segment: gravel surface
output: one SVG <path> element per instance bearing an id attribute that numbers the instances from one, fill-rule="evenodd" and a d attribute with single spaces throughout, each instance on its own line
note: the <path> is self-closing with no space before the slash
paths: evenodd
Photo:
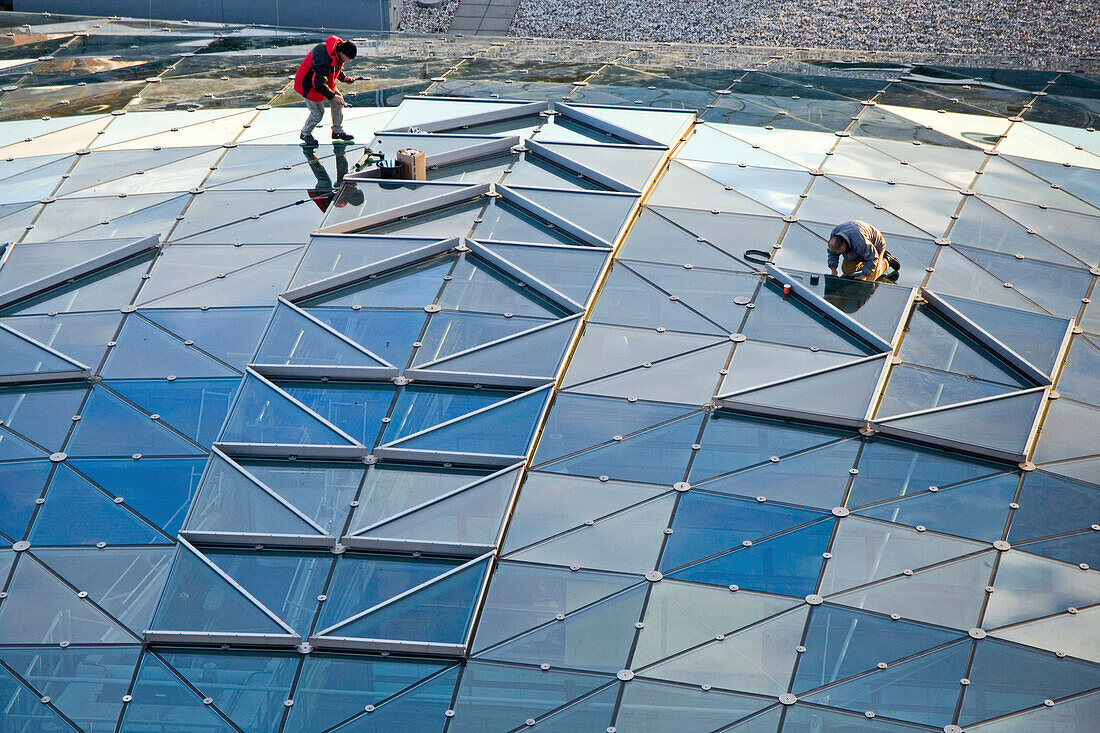
<path id="1" fill-rule="evenodd" d="M 445 0 L 440 7 L 431 9 L 419 7 L 414 0 L 404 0 L 401 20 L 397 30 L 410 33 L 446 33 L 449 28 L 459 4 L 459 0 Z"/>
<path id="2" fill-rule="evenodd" d="M 744 0 L 521 0 L 510 35 L 558 38 L 705 43 L 895 51 L 942 52 L 1018 55 L 1097 56 L 1100 52 L 1100 24 L 1097 20 L 1097 4 L 1083 0 L 812 0 L 766 0 L 758 3 Z"/>

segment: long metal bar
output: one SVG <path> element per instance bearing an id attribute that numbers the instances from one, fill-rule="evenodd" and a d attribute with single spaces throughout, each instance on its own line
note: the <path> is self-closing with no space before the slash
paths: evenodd
<path id="1" fill-rule="evenodd" d="M 184 530 L 179 531 L 179 536 L 193 543 L 228 546 L 252 547 L 258 544 L 271 548 L 295 548 L 328 550 L 336 544 L 335 538 L 327 535 L 300 535 L 257 533 L 244 533 L 213 531 Z"/>
<path id="2" fill-rule="evenodd" d="M 452 117 L 441 120 L 418 123 L 389 129 L 382 132 L 395 133 L 406 133 L 418 130 L 437 133 L 466 128 L 478 125 L 534 115 L 547 110 L 550 105 L 546 102 L 526 102 L 518 101 L 473 99 L 469 100 L 457 100 L 453 98 L 442 98 L 424 97 L 417 100 L 428 100 L 435 99 L 452 104 L 465 101 L 474 104 L 483 104 L 490 102 L 500 105 L 500 109 Z"/>
<path id="3" fill-rule="evenodd" d="M 739 389 L 719 396 L 719 398 L 725 400 L 739 395 L 798 381 L 824 374 L 836 372 L 887 357 L 887 354 L 875 354 L 843 364 L 826 367 L 805 373 L 787 377 L 751 387 Z"/>
<path id="4" fill-rule="evenodd" d="M 865 421 L 861 418 L 854 418 L 806 412 L 790 408 L 756 405 L 719 398 L 714 401 L 717 407 L 721 410 L 758 417 L 763 417 L 775 420 L 789 420 L 807 424 L 846 430 L 857 429 L 865 426 Z"/>
<path id="5" fill-rule="evenodd" d="M 482 351 L 506 342 L 518 340 L 529 336 L 539 331 L 558 326 L 570 320 L 580 321 L 583 317 L 583 313 L 579 313 L 551 322 L 547 323 L 479 345 L 460 351 L 442 358 L 419 365 L 418 369 L 432 369 L 451 360 L 457 359 L 474 352 Z"/>
<path id="6" fill-rule="evenodd" d="M 347 233 L 399 219 L 424 213 L 451 205 L 474 199 L 489 192 L 490 188 L 489 184 L 479 184 L 457 187 L 452 184 L 435 184 L 428 182 L 414 182 L 418 186 L 436 186 L 445 192 L 435 196 L 346 220 L 325 225 L 313 233 Z M 371 179 L 364 181 L 356 181 L 357 185 L 375 185 L 375 181 Z M 394 183 L 393 181 L 385 182 L 378 183 Z"/>
<path id="7" fill-rule="evenodd" d="M 340 543 L 349 548 L 368 551 L 408 553 L 419 552 L 428 554 L 451 555 L 462 557 L 479 557 L 496 549 L 495 545 L 470 544 L 464 543 L 377 537 L 360 535 L 344 537 Z"/>
<path id="8" fill-rule="evenodd" d="M 308 641 L 315 649 L 328 650 L 380 651 L 411 655 L 424 655 L 460 658 L 465 655 L 465 645 L 380 639 L 353 638 L 329 636 L 311 636 Z"/>
<path id="9" fill-rule="evenodd" d="M 291 456 L 321 460 L 347 460 L 366 457 L 370 451 L 365 446 L 355 445 L 310 445 L 275 443 L 269 444 L 249 443 L 217 442 L 217 446 L 228 455 L 235 457 L 254 458 L 285 458 Z"/>
<path id="10" fill-rule="evenodd" d="M 581 241 L 606 249 L 611 249 L 611 243 L 556 213 L 545 208 L 507 186 L 501 185 L 496 187 L 496 191 L 501 194 L 504 200 L 537 218 L 554 225 Z"/>
<path id="11" fill-rule="evenodd" d="M 345 344 L 352 349 L 361 353 L 384 366 L 396 369 L 393 365 L 364 346 L 348 338 L 342 333 L 291 302 L 280 296 L 277 302 L 291 309 L 300 316 Z"/>
<path id="12" fill-rule="evenodd" d="M 572 120 L 638 145 L 657 147 L 663 149 L 668 148 L 664 144 L 628 129 L 615 125 L 589 113 L 579 106 L 563 103 L 555 103 L 554 110 L 563 116 Z"/>
<path id="13" fill-rule="evenodd" d="M 461 385 L 474 385 L 521 388 L 528 390 L 547 385 L 552 383 L 552 377 L 526 376 L 522 375 L 508 375 L 485 373 L 477 373 L 418 368 L 410 368 L 405 371 L 405 376 L 416 382 L 427 383 Z"/>
<path id="14" fill-rule="evenodd" d="M 603 172 L 588 167 L 568 157 L 557 150 L 542 144 L 532 139 L 525 142 L 525 146 L 529 152 L 554 164 L 605 186 L 615 191 L 635 193 L 640 193 L 637 189 L 626 184 Z"/>
<path id="15" fill-rule="evenodd" d="M 301 636 L 257 633 L 233 633 L 145 630 L 142 635 L 146 641 L 153 643 L 211 646 L 231 645 L 236 646 L 269 646 L 294 648 L 301 644 Z"/>
<path id="16" fill-rule="evenodd" d="M 316 365 L 253 364 L 248 365 L 258 373 L 270 378 L 312 379 L 327 379 L 354 381 L 388 381 L 399 375 L 400 371 L 395 367 Z"/>
<path id="17" fill-rule="evenodd" d="M 890 358 L 884 364 L 865 414 L 865 420 L 870 421 L 876 412 L 883 396 L 889 376 L 893 367 L 894 360 L 899 350 L 901 342 L 913 310 L 918 293 L 917 288 L 911 288 L 910 295 L 903 310 L 897 326 L 890 340 L 891 346 Z"/>
<path id="18" fill-rule="evenodd" d="M 571 314 L 583 313 L 585 307 L 574 300 L 510 261 L 483 246 L 475 240 L 467 239 L 466 244 L 477 256 L 487 261 L 495 267 L 526 284 L 528 288 L 549 300 Z"/>
<path id="19" fill-rule="evenodd" d="M 471 453 L 455 451 L 443 451 L 405 448 L 388 446 L 381 446 L 374 449 L 373 454 L 381 458 L 403 461 L 437 463 L 451 463 L 456 465 L 477 467 L 498 468 L 509 466 L 518 461 L 524 460 L 524 456 L 497 454 Z"/>

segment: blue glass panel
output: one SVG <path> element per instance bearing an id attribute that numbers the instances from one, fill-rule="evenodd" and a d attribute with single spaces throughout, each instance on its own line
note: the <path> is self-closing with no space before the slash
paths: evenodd
<path id="1" fill-rule="evenodd" d="M 445 713 L 449 709 L 460 669 L 455 667 L 431 678 L 412 689 L 376 708 L 370 713 L 365 712 L 348 723 L 335 729 L 334 733 L 403 733 L 408 732 L 437 733 L 442 730 L 447 720 Z"/>
<path id="2" fill-rule="evenodd" d="M 1092 567 L 1100 567 L 1100 543 L 1097 536 L 1091 531 L 1062 537 L 1030 542 L 1017 546 L 1021 549 L 1034 553 L 1058 559 L 1068 563 L 1076 564 L 1084 562 Z"/>
<path id="3" fill-rule="evenodd" d="M 97 313 L 60 314 L 55 316 L 30 316 L 1 319 L 4 324 L 92 368 L 96 367 L 107 349 L 106 345 L 114 336 L 122 316 L 116 312 Z"/>
<path id="4" fill-rule="evenodd" d="M 993 542 L 1002 538 L 1010 505 L 1014 498 L 1018 484 L 1017 474 L 1002 474 L 935 493 L 925 492 L 914 497 L 869 507 L 858 512 L 863 515 L 910 526 L 924 525 L 930 530 Z"/>
<path id="5" fill-rule="evenodd" d="M 924 491 L 930 486 L 944 487 L 994 473 L 998 467 L 975 460 L 963 460 L 944 453 L 905 446 L 901 444 L 884 441 L 869 441 L 865 445 L 858 464 L 859 473 L 855 478 L 847 503 L 848 507 L 858 507 L 884 500 Z"/>
<path id="6" fill-rule="evenodd" d="M 161 630 L 288 634 L 284 629 L 187 548 L 181 547 L 173 564 L 172 570 L 155 617 L 152 623 L 152 628 Z"/>
<path id="7" fill-rule="evenodd" d="M 206 464 L 206 458 L 142 459 L 137 461 L 128 458 L 101 460 L 78 459 L 71 462 L 72 467 L 114 495 L 125 497 L 126 503 L 147 519 L 157 525 L 169 536 L 175 536 L 183 521 Z"/>
<path id="8" fill-rule="evenodd" d="M 769 705 L 768 699 L 672 685 L 642 680 L 636 680 L 623 687 L 622 697 L 615 720 L 616 728 L 647 733 L 676 730 L 682 733 L 697 733 L 719 729 Z M 654 705 L 653 700 L 661 700 L 661 705 Z M 769 733 L 774 733 L 775 723 Z M 739 733 L 741 728 L 733 728 Z"/>
<path id="9" fill-rule="evenodd" d="M 0 428 L 0 461 L 12 461 L 45 457 L 46 452 L 34 446 L 12 433 Z"/>
<path id="10" fill-rule="evenodd" d="M 807 651 L 800 656 L 792 690 L 798 694 L 874 668 L 878 662 L 891 662 L 961 638 L 959 634 L 927 626 L 895 621 L 885 617 L 827 605 L 813 608 L 803 644 Z"/>
<path id="11" fill-rule="evenodd" d="M 0 531 L 13 541 L 22 540 L 27 527 L 27 523 L 35 509 L 35 500 L 41 495 L 52 464 L 45 461 L 31 461 L 0 465 Z M 4 444 L 11 438 L 5 437 Z"/>
<path id="12" fill-rule="evenodd" d="M 245 364 L 249 362 L 268 322 L 271 310 L 266 308 L 211 308 L 207 310 L 195 309 L 141 310 L 145 317 L 186 340 L 192 340 L 198 348 L 239 370 L 243 370 Z"/>
<path id="13" fill-rule="evenodd" d="M 105 378 L 165 377 L 171 375 L 182 377 L 214 377 L 237 376 L 235 372 L 140 317 L 130 316 L 126 321 L 106 362 L 100 373 Z"/>
<path id="14" fill-rule="evenodd" d="M 352 306 L 397 308 L 404 307 L 423 307 L 435 301 L 444 283 L 442 278 L 451 271 L 457 257 L 454 253 L 435 256 L 334 292 L 308 299 L 301 304 L 304 308 L 319 306 Z"/>
<path id="15" fill-rule="evenodd" d="M 70 313 L 80 311 L 107 310 L 117 309 L 129 304 L 142 280 L 141 275 L 147 271 L 152 255 L 141 255 L 114 266 L 49 290 L 41 295 L 3 309 L 6 315 L 31 314 L 47 314 L 51 312 Z"/>
<path id="16" fill-rule="evenodd" d="M 75 372 L 79 371 L 79 365 L 55 355 L 26 339 L 10 331 L 0 329 L 0 347 L 5 355 L 5 360 L 0 366 L 0 374 L 5 376 L 12 375 L 37 374 Z"/>
<path id="17" fill-rule="evenodd" d="M 54 476 L 46 493 L 46 500 L 31 529 L 30 540 L 35 545 L 92 545 L 105 541 L 108 545 L 170 543 L 171 539 L 161 534 L 74 472 L 62 466 Z"/>
<path id="18" fill-rule="evenodd" d="M 317 418 L 259 379 L 249 376 L 243 382 L 239 395 L 222 433 L 221 440 L 225 442 L 341 445 L 349 444 L 348 440 Z"/>
<path id="19" fill-rule="evenodd" d="M 757 464 L 774 456 L 781 457 L 835 440 L 840 437 L 847 437 L 842 432 L 807 426 L 793 427 L 779 423 L 732 415 L 715 414 L 706 423 L 700 449 L 692 463 L 691 478 L 694 482 Z"/>
<path id="20" fill-rule="evenodd" d="M 944 372 L 903 364 L 891 368 L 886 388 L 874 414 L 880 420 L 893 415 L 905 414 L 914 411 L 942 407 L 967 401 L 1016 391 L 1016 387 L 976 379 L 966 375 Z"/>
<path id="21" fill-rule="evenodd" d="M 579 324 L 577 320 L 571 319 L 518 335 L 514 338 L 448 359 L 437 367 L 444 370 L 491 374 L 510 374 L 539 377 L 552 380 L 558 369 L 563 356 Z M 437 317 L 432 319 L 432 329 L 441 320 Z M 422 358 L 428 355 L 422 348 L 417 357 Z"/>
<path id="22" fill-rule="evenodd" d="M 543 466 L 544 470 L 565 474 L 595 476 L 606 475 L 616 479 L 638 481 L 671 485 L 683 479 L 700 427 L 700 415 L 690 415 L 662 426 L 637 433 L 628 438 Z"/>
<path id="23" fill-rule="evenodd" d="M 620 685 L 614 684 L 593 694 L 572 702 L 566 707 L 540 720 L 532 729 L 541 733 L 566 733 L 579 730 L 606 730 L 605 726 L 611 721 L 619 694 Z"/>
<path id="24" fill-rule="evenodd" d="M 354 310 L 346 308 L 313 308 L 307 310 L 312 315 L 391 364 L 400 367 L 405 366 L 423 329 L 427 316 L 422 309 L 408 310 Z"/>
<path id="25" fill-rule="evenodd" d="M 440 643 L 461 644 L 465 642 L 477 607 L 478 595 L 491 565 L 491 559 L 487 558 L 435 582 L 411 594 L 332 631 L 335 636 L 388 639 L 416 640 Z"/>
<path id="26" fill-rule="evenodd" d="M 821 554 L 827 549 L 834 525 L 834 521 L 819 521 L 805 528 L 745 547 L 675 572 L 673 576 L 679 579 L 722 585 L 736 584 L 744 588 L 795 596 L 804 596 L 813 592 L 816 586 L 822 562 Z"/>
<path id="27" fill-rule="evenodd" d="M 263 604 L 304 637 L 308 635 L 309 627 L 318 603 L 317 596 L 323 592 L 325 580 L 333 559 L 331 553 L 296 553 L 277 551 L 246 552 L 226 550 L 208 550 L 205 555 Z"/>
<path id="28" fill-rule="evenodd" d="M 752 297 L 759 288 L 760 278 L 754 275 L 699 269 L 690 269 L 679 266 L 659 264 L 631 263 L 630 269 L 668 294 L 677 296 L 683 303 L 730 332 L 740 331 L 745 315 L 745 309 L 731 307 L 731 299 L 738 296 Z"/>
<path id="29" fill-rule="evenodd" d="M 672 523 L 673 534 L 668 538 L 659 568 L 665 572 L 740 546 L 743 541 L 755 541 L 821 518 L 823 514 L 813 511 L 701 493 L 693 491 L 680 498 Z"/>
<path id="30" fill-rule="evenodd" d="M 1100 352 L 1094 344 L 1081 336 L 1077 336 L 1072 343 L 1059 376 L 1057 387 L 1060 394 L 1068 398 L 1096 405 L 1100 402 Z"/>
<path id="31" fill-rule="evenodd" d="M 522 456 L 526 454 L 538 424 L 538 419 L 552 391 L 546 389 L 525 395 L 489 408 L 475 415 L 400 442 L 401 447 L 413 449 L 438 450 L 455 450 L 465 453 L 496 454 Z"/>
<path id="32" fill-rule="evenodd" d="M 329 382 L 322 385 L 316 382 L 286 381 L 278 383 L 280 387 L 325 419 L 346 432 L 364 445 L 373 445 L 393 398 L 395 388 L 389 384 L 344 383 Z"/>
<path id="33" fill-rule="evenodd" d="M 323 328 L 318 324 L 294 309 L 281 304 L 277 309 L 271 323 L 257 352 L 254 363 L 273 364 L 361 366 L 383 366 L 382 364 Z"/>
<path id="34" fill-rule="evenodd" d="M 518 667 L 481 662 L 469 662 L 466 667 L 460 683 L 454 718 L 448 728 L 451 733 L 477 733 L 489 730 L 511 730 L 523 724 L 526 718 L 536 718 L 615 679 L 602 675 L 540 670 L 536 668 Z"/>
<path id="35" fill-rule="evenodd" d="M 154 655 L 148 651 L 142 660 L 140 669 L 131 694 L 133 699 L 127 706 L 119 733 L 141 733 L 166 729 L 185 730 L 196 733 L 231 733 L 234 729 L 207 705 Z"/>
<path id="36" fill-rule="evenodd" d="M 640 401 L 632 403 L 620 398 L 608 398 L 564 393 L 558 395 L 544 425 L 534 463 L 536 465 L 590 446 L 609 441 L 615 435 L 629 435 L 637 431 L 691 413 L 687 408 Z"/>
<path id="37" fill-rule="evenodd" d="M 78 413 L 86 392 L 85 387 L 61 386 L 27 387 L 0 390 L 0 423 L 51 452 L 59 450 L 72 424 L 69 418 Z"/>
<path id="38" fill-rule="evenodd" d="M 565 616 L 564 621 L 554 621 L 478 655 L 487 659 L 533 664 L 549 663 L 554 666 L 591 671 L 614 672 L 627 667 L 628 658 L 636 632 L 630 620 L 639 618 L 649 590 L 642 585 Z"/>
<path id="39" fill-rule="evenodd" d="M 874 349 L 849 334 L 803 302 L 795 298 L 783 299 L 779 286 L 770 281 L 755 295 L 756 307 L 748 316 L 742 331 L 748 338 L 797 346 L 816 347 L 837 352 L 864 356 L 876 353 Z"/>
<path id="40" fill-rule="evenodd" d="M 459 259 L 451 273 L 452 280 L 447 281 L 437 303 L 443 308 L 451 310 L 515 314 L 539 317 L 561 317 L 568 314 L 558 306 L 543 298 L 530 288 L 521 288 L 517 280 L 476 257 L 464 256 Z"/>
<path id="41" fill-rule="evenodd" d="M 949 296 L 945 296 L 945 300 L 952 306 L 1036 367 L 1049 374 L 1055 365 L 1055 360 L 1065 334 L 1067 324 L 1065 320 L 1027 311 L 1007 308 L 978 301 Z"/>
<path id="42" fill-rule="evenodd" d="M 404 556 L 345 554 L 339 558 L 329 586 L 328 599 L 324 604 L 316 626 L 318 631 L 338 623 L 453 569 L 463 563 L 458 560 L 424 557 L 413 558 Z"/>
<path id="43" fill-rule="evenodd" d="M 241 380 L 235 377 L 230 379 L 180 379 L 170 382 L 161 380 L 110 381 L 107 386 L 150 413 L 160 415 L 160 420 L 208 449 L 217 437 Z"/>
<path id="44" fill-rule="evenodd" d="M 290 688 L 299 659 L 296 655 L 275 653 L 233 652 L 206 650 L 162 652 L 161 657 L 204 695 L 213 699 L 213 704 L 226 715 L 245 733 L 264 733 L 277 729 L 285 708 L 284 701 L 289 698 Z"/>
<path id="45" fill-rule="evenodd" d="M 942 727 L 952 721 L 961 690 L 958 680 L 965 676 L 971 645 L 970 641 L 952 645 L 944 649 L 891 666 L 806 696 L 805 700 L 860 712 L 871 710 L 882 716 Z"/>
<path id="46" fill-rule="evenodd" d="M 1091 281 L 1091 275 L 1084 269 L 1062 267 L 1035 260 L 1019 260 L 1014 257 L 955 245 L 960 252 L 1004 282 L 1010 282 L 1019 293 L 1030 299 L 1053 314 L 1064 317 L 1074 317 L 1079 310 L 1080 298 L 1085 296 Z"/>
<path id="47" fill-rule="evenodd" d="M 1100 686 L 1100 665 L 1059 658 L 1052 654 L 994 640 L 985 640 L 977 645 L 973 662 L 968 675 L 972 684 L 965 689 L 959 723 L 964 726 L 972 723 L 1041 704 L 1044 699 L 1058 699 Z"/>
<path id="48" fill-rule="evenodd" d="M 479 240 L 528 242 L 542 244 L 579 246 L 585 243 L 558 229 L 551 229 L 543 220 L 504 200 L 493 200 L 477 215 L 483 222 L 475 222 L 472 235 Z"/>
<path id="49" fill-rule="evenodd" d="M 984 628 L 1000 628 L 1032 619 L 1065 613 L 1068 608 L 1087 608 L 1100 602 L 1100 583 L 1094 572 L 1083 573 L 1079 567 L 1031 554 L 1029 544 L 1017 546 L 1022 552 L 1014 551 L 1001 557 L 992 582 L 996 589 L 995 596 L 988 601 L 982 621 Z"/>
<path id="50" fill-rule="evenodd" d="M 1023 449 L 1043 398 L 1042 392 L 1038 391 L 960 407 L 951 407 L 936 411 L 881 421 L 886 425 L 979 446 L 1003 450 L 1013 453 L 1020 453 Z M 974 430 L 975 425 L 982 425 L 986 429 Z"/>
<path id="51" fill-rule="evenodd" d="M 391 413 L 391 422 L 387 425 L 381 441 L 387 443 L 514 396 L 515 392 L 502 390 L 414 385 L 403 389 Z"/>
<path id="52" fill-rule="evenodd" d="M 364 472 L 364 467 L 345 464 L 316 463 L 298 460 L 271 462 L 239 462 L 246 470 L 304 514 L 312 519 L 330 534 L 336 535 L 341 531 L 350 508 L 349 503 L 354 498 Z"/>
<path id="53" fill-rule="evenodd" d="M 586 248 L 543 247 L 530 245 L 491 243 L 484 246 L 556 290 L 582 304 L 586 301 L 607 256 L 607 252 Z"/>
<path id="54" fill-rule="evenodd" d="M 590 315 L 590 320 L 596 322 L 652 328 L 662 327 L 671 330 L 710 334 L 723 334 L 722 328 L 690 310 L 681 302 L 670 301 L 667 294 L 662 292 L 619 262 L 613 268 Z"/>
<path id="55" fill-rule="evenodd" d="M 122 696 L 127 693 L 140 652 L 140 647 L 93 647 L 0 649 L 0 659 L 31 684 L 39 692 L 50 697 L 53 705 L 87 733 L 113 733 L 122 707 Z M 5 706 L 5 719 L 11 722 L 11 710 Z M 25 730 L 41 730 L 33 725 Z M 37 708 L 46 708 L 38 702 Z M 12 730 L 24 730 L 17 726 Z"/>
<path id="56" fill-rule="evenodd" d="M 48 706 L 42 704 L 38 696 L 19 682 L 4 669 L 0 667 L 0 704 L 4 712 L 5 727 L 9 727 L 13 731 L 33 731 L 37 733 L 70 733 L 73 729 Z"/>
<path id="57" fill-rule="evenodd" d="M 81 420 L 77 423 L 72 436 L 66 445 L 66 451 L 69 455 L 78 457 L 101 456 L 125 456 L 134 454 L 151 455 L 185 455 L 202 453 L 202 449 L 127 404 L 121 399 L 104 388 L 96 387 L 81 411 Z"/>
<path id="58" fill-rule="evenodd" d="M 881 718 L 869 719 L 865 716 L 852 713 L 844 713 L 824 708 L 799 705 L 788 711 L 782 729 L 785 733 L 797 733 L 801 731 L 812 731 L 816 733 L 915 733 L 926 729 L 904 724 L 882 720 Z M 759 733 L 770 733 L 774 727 L 773 722 L 769 728 L 761 728 Z M 755 729 L 746 726 L 745 733 L 758 733 Z M 737 727 L 737 733 L 741 733 L 741 727 Z"/>
<path id="59" fill-rule="evenodd" d="M 909 321 L 899 354 L 900 358 L 905 362 L 1023 389 L 1033 385 L 1001 361 L 990 351 L 965 335 L 943 318 L 930 311 L 918 308 L 913 313 Z"/>
<path id="60" fill-rule="evenodd" d="M 375 705 L 447 667 L 445 663 L 427 660 L 420 661 L 360 656 L 339 656 L 314 653 L 306 657 L 294 694 L 295 701 L 284 729 L 285 733 L 314 733 L 319 730 L 324 730 L 352 716 L 363 712 L 366 705 Z"/>
<path id="61" fill-rule="evenodd" d="M 423 345 L 417 349 L 414 365 L 418 366 L 430 361 L 443 358 L 462 351 L 525 331 L 548 322 L 545 318 L 521 317 L 507 317 L 500 315 L 444 312 L 432 315 L 420 340 Z"/>

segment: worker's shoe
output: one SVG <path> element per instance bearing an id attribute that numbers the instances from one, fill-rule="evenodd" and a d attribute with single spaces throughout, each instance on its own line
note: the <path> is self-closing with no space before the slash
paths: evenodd
<path id="1" fill-rule="evenodd" d="M 349 133 L 341 131 L 342 132 L 333 132 L 331 136 L 333 141 L 339 141 L 350 142 L 354 140 L 354 136 Z"/>
<path id="2" fill-rule="evenodd" d="M 899 260 L 888 252 L 885 252 L 885 257 L 889 266 L 896 272 L 900 272 L 901 264 Z"/>
<path id="3" fill-rule="evenodd" d="M 317 146 L 319 143 L 317 139 L 310 133 L 301 133 L 300 138 L 303 146 Z"/>

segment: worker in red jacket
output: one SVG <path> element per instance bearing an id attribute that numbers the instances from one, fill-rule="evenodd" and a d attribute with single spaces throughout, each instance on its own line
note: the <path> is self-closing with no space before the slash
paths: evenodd
<path id="1" fill-rule="evenodd" d="M 344 99 L 337 87 L 337 81 L 351 83 L 357 80 L 342 73 L 343 65 L 357 56 L 356 44 L 333 35 L 315 46 L 304 58 L 296 74 L 294 85 L 295 91 L 304 97 L 310 114 L 301 132 L 300 137 L 304 145 L 317 145 L 318 141 L 311 133 L 323 116 L 325 99 L 329 101 L 332 120 L 331 138 L 334 142 L 345 143 L 352 140 L 353 136 L 342 130 Z"/>

